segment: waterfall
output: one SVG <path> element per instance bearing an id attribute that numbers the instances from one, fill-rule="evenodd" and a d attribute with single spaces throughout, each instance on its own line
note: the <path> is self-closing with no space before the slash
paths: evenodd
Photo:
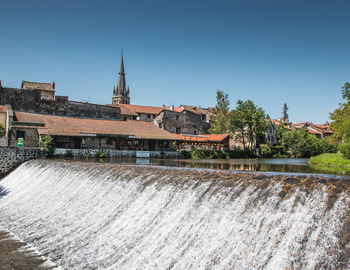
<path id="1" fill-rule="evenodd" d="M 36 160 L 25 163 L 0 181 L 0 226 L 31 245 L 63 269 L 343 269 L 350 268 L 350 192 L 349 178 L 331 176 L 263 173 L 249 173 L 200 169 L 177 168 L 42 160 Z"/>

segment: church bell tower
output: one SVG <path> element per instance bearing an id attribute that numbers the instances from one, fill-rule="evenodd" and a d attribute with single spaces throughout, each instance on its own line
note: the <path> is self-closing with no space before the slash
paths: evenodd
<path id="1" fill-rule="evenodd" d="M 130 104 L 129 89 L 129 87 L 126 87 L 125 73 L 124 69 L 123 56 L 123 52 L 122 50 L 121 57 L 120 71 L 119 71 L 117 84 L 118 85 L 114 86 L 113 91 L 112 104 L 116 105 L 121 104 Z"/>

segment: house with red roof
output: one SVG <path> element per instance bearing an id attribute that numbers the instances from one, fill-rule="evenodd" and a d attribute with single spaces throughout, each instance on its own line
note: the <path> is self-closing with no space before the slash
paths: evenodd
<path id="1" fill-rule="evenodd" d="M 47 115 L 19 112 L 15 112 L 10 141 L 10 146 L 16 146 L 18 138 L 24 138 L 23 147 L 39 147 L 41 139 L 44 135 L 49 135 L 54 138 L 55 148 L 78 149 L 94 149 L 117 150 L 136 150 L 159 151 L 171 151 L 173 148 L 173 142 L 180 140 L 177 136 L 164 130 L 157 128 L 154 124 L 150 122 L 131 120 L 123 121 L 117 120 L 82 118 Z"/>

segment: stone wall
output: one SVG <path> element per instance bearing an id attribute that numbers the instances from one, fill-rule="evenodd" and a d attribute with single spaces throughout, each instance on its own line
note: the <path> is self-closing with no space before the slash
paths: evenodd
<path id="1" fill-rule="evenodd" d="M 167 131 L 172 133 L 189 134 L 195 135 L 200 134 L 207 134 L 210 124 L 204 120 L 201 119 L 201 115 L 193 113 L 189 111 L 177 112 L 168 110 L 164 110 L 153 120 L 154 124 L 159 127 Z M 179 128 L 180 132 L 177 132 Z"/>
<path id="2" fill-rule="evenodd" d="M 37 148 L 25 148 L 5 147 L 0 147 L 0 178 L 6 173 L 13 169 L 18 165 L 26 161 L 33 159 L 41 158 L 46 156 L 45 154 L 45 150 L 44 150 Z"/>
<path id="3" fill-rule="evenodd" d="M 41 99 L 41 90 L 31 90 L 0 87 L 0 104 L 7 104 L 11 105 L 13 111 L 20 111 L 34 113 L 47 114 L 61 116 L 81 117 L 92 118 L 121 119 L 120 108 L 116 107 L 82 102 L 69 101 L 67 96 L 56 96 L 55 99 Z"/>
<path id="4" fill-rule="evenodd" d="M 62 156 L 66 156 L 68 152 L 70 155 L 70 153 L 75 157 L 84 157 L 86 156 L 91 157 L 95 157 L 97 152 L 100 150 L 94 149 L 72 149 L 56 148 L 55 151 L 55 155 Z M 106 157 L 136 157 L 136 151 L 126 150 L 103 150 L 105 154 Z M 173 151 L 149 151 L 151 157 L 164 158 L 178 158 L 181 156 L 181 152 Z"/>

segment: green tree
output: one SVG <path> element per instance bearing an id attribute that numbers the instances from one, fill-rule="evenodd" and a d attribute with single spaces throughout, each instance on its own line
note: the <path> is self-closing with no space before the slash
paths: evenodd
<path id="1" fill-rule="evenodd" d="M 284 103 L 282 113 L 283 120 L 286 121 L 288 119 L 289 119 L 288 111 L 289 109 L 286 103 Z"/>
<path id="2" fill-rule="evenodd" d="M 265 133 L 268 125 L 265 112 L 262 108 L 255 105 L 253 101 L 249 100 L 243 102 L 242 100 L 238 100 L 236 109 L 231 112 L 230 117 L 230 127 L 232 132 L 237 140 L 241 142 L 245 150 L 248 142 L 250 150 L 257 146 L 257 138 Z"/>
<path id="3" fill-rule="evenodd" d="M 41 139 L 42 141 L 43 147 L 46 151 L 46 156 L 48 157 L 52 157 L 55 151 L 53 139 L 51 136 L 47 135 L 46 135 Z"/>
<path id="4" fill-rule="evenodd" d="M 350 83 L 346 82 L 342 88 L 342 98 L 348 101 L 346 102 L 349 103 L 350 103 Z"/>
<path id="5" fill-rule="evenodd" d="M 4 126 L 2 126 L 4 125 L 0 123 L 0 138 L 4 136 L 5 136 L 6 132 L 6 130 Z"/>
<path id="6" fill-rule="evenodd" d="M 350 85 L 347 81 L 342 88 L 342 95 L 343 99 L 347 100 L 347 103 L 340 104 L 340 107 L 336 109 L 333 113 L 330 113 L 330 118 L 332 121 L 330 125 L 331 129 L 334 131 L 333 138 L 336 141 L 340 143 L 339 147 L 340 151 L 345 157 L 350 159 L 350 149 L 349 151 L 350 145 Z"/>
<path id="7" fill-rule="evenodd" d="M 283 135 L 282 141 L 284 144 L 288 153 L 294 158 L 307 158 L 316 155 L 320 153 L 320 140 L 316 136 L 311 134 L 305 129 L 301 128 L 302 129 L 288 131 L 284 132 Z"/>
<path id="8" fill-rule="evenodd" d="M 216 95 L 217 93 L 217 104 L 215 108 L 213 109 L 213 113 L 211 117 L 211 128 L 210 126 L 209 132 L 213 134 L 223 134 L 229 132 L 229 105 L 230 103 L 228 99 L 228 94 L 224 94 L 224 92 L 220 90 L 217 90 Z"/>

